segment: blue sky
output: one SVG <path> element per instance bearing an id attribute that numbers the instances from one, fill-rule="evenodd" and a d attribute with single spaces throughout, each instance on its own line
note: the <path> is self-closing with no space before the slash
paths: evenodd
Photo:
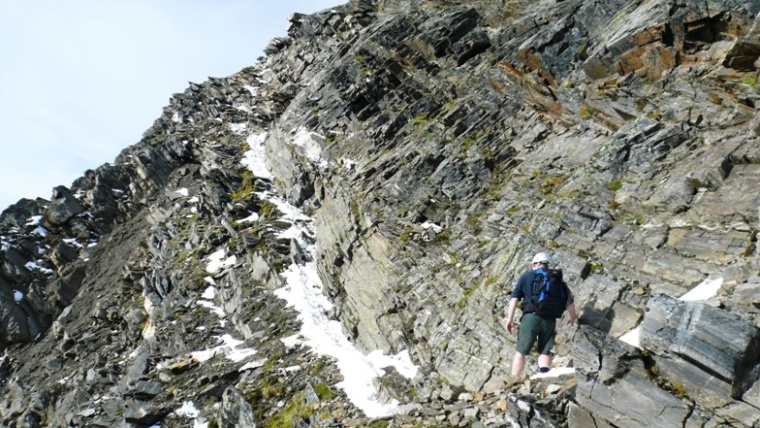
<path id="1" fill-rule="evenodd" d="M 213 2 L 198 0 L 65 0 L 0 0 L 0 169 L 0 211 L 22 198 L 50 197 L 52 188 L 58 185 L 69 185 L 86 171 L 112 161 L 121 150 L 139 141 L 143 132 L 157 119 L 173 94 L 184 91 L 190 82 L 203 82 L 209 77 L 227 76 L 255 63 L 270 39 L 286 34 L 287 18 L 292 12 L 311 13 L 341 4 L 347 0 L 283 0 L 279 1 L 229 0 Z"/>

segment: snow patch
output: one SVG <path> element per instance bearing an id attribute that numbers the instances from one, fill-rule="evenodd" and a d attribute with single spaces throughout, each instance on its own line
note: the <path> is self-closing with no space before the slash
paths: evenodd
<path id="1" fill-rule="evenodd" d="M 260 359 L 262 360 L 257 360 L 247 363 L 241 367 L 238 371 L 242 372 L 243 371 L 244 371 L 261 367 L 266 363 L 267 359 Z"/>
<path id="2" fill-rule="evenodd" d="M 232 266 L 237 262 L 235 254 L 225 259 L 226 253 L 224 249 L 220 249 L 205 258 L 210 261 L 206 267 L 206 271 L 213 274 L 216 273 L 222 269 Z"/>
<path id="3" fill-rule="evenodd" d="M 207 350 L 191 352 L 192 358 L 200 363 L 207 361 L 219 353 L 224 354 L 227 359 L 236 362 L 240 362 L 256 353 L 256 350 L 249 348 L 245 348 L 239 349 L 238 346 L 242 344 L 243 341 L 235 339 L 228 334 L 216 338 L 224 344 Z"/>
<path id="4" fill-rule="evenodd" d="M 78 242 L 77 241 L 75 238 L 70 238 L 68 239 L 63 239 L 64 242 L 70 245 L 72 245 L 79 248 L 84 248 L 84 246 Z"/>
<path id="5" fill-rule="evenodd" d="M 323 291 L 323 285 L 318 275 L 316 264 L 316 248 L 313 237 L 315 235 L 313 221 L 299 210 L 288 203 L 278 198 L 270 197 L 269 200 L 276 205 L 285 218 L 293 223 L 292 227 L 280 234 L 293 238 L 309 257 L 310 261 L 300 264 L 292 264 L 281 274 L 287 285 L 274 291 L 275 295 L 285 300 L 299 313 L 298 318 L 302 323 L 300 334 L 281 339 L 286 346 L 290 347 L 300 344 L 310 347 L 317 354 L 331 356 L 337 360 L 337 365 L 345 380 L 335 385 L 345 391 L 350 400 L 369 417 L 384 417 L 404 411 L 397 400 L 393 400 L 389 403 L 380 403 L 373 381 L 385 374 L 384 367 L 393 366 L 403 375 L 410 378 L 416 376 L 417 368 L 412 362 L 407 351 L 403 351 L 394 356 L 388 356 L 377 350 L 365 355 L 355 348 L 343 333 L 340 323 L 327 315 L 333 306 Z"/>
<path id="6" fill-rule="evenodd" d="M 38 270 L 39 271 L 45 274 L 50 274 L 54 273 L 53 270 L 39 266 L 37 263 L 30 261 L 25 264 L 25 268 L 30 271 Z"/>
<path id="7" fill-rule="evenodd" d="M 213 286 L 208 286 L 204 291 L 201 297 L 202 298 L 208 300 L 213 300 L 216 296 L 216 288 Z M 209 278 L 211 277 L 207 277 L 205 278 Z"/>
<path id="8" fill-rule="evenodd" d="M 252 213 L 251 215 L 245 218 L 236 221 L 237 224 L 241 224 L 251 222 L 255 222 L 259 220 L 260 216 L 256 213 Z"/>
<path id="9" fill-rule="evenodd" d="M 156 337 L 156 327 L 154 323 L 150 320 L 149 321 L 145 327 L 142 332 L 142 337 L 146 340 L 150 340 Z"/>
<path id="10" fill-rule="evenodd" d="M 418 369 L 412 362 L 406 350 L 394 356 L 387 356 L 378 350 L 365 355 L 356 349 L 343 333 L 340 323 L 327 317 L 332 304 L 323 293 L 323 285 L 317 273 L 316 262 L 316 249 L 313 220 L 285 201 L 268 192 L 256 193 L 275 205 L 282 215 L 281 219 L 290 222 L 293 226 L 280 233 L 280 237 L 292 239 L 302 249 L 307 261 L 301 264 L 291 264 L 281 275 L 287 284 L 274 292 L 277 296 L 287 301 L 288 306 L 293 307 L 299 312 L 298 319 L 303 322 L 299 334 L 281 339 L 286 346 L 291 347 L 301 344 L 309 346 L 315 353 L 335 358 L 345 380 L 337 385 L 345 391 L 350 400 L 369 417 L 383 417 L 406 411 L 397 400 L 381 404 L 373 380 L 385 374 L 383 367 L 394 366 L 403 376 L 414 377 Z M 245 154 L 241 163 L 257 177 L 272 180 L 273 176 L 266 163 L 266 152 L 264 144 L 268 134 L 250 134 L 246 141 L 250 148 Z M 321 166 L 326 166 L 327 162 L 322 157 L 323 136 L 301 129 L 295 134 L 292 144 L 302 149 L 307 158 Z M 192 354 L 197 360 L 211 358 L 222 346 Z M 216 252 L 214 260 L 220 260 L 225 256 Z M 250 362 L 243 367 L 255 367 L 258 362 Z M 343 161 L 351 168 L 356 163 Z M 240 221 L 256 221 L 249 217 Z M 254 96 L 256 91 L 249 88 Z"/>
<path id="11" fill-rule="evenodd" d="M 323 136 L 317 133 L 309 131 L 301 127 L 296 133 L 293 139 L 292 144 L 303 149 L 304 156 L 311 161 L 322 167 L 327 167 L 327 161 L 322 158 L 322 145 L 326 139 Z"/>
<path id="12" fill-rule="evenodd" d="M 247 123 L 229 123 L 229 125 L 228 126 L 231 132 L 238 135 L 242 135 L 246 133 L 247 129 L 248 128 Z"/>
<path id="13" fill-rule="evenodd" d="M 258 94 L 258 88 L 250 85 L 244 85 L 243 88 L 249 91 L 252 97 L 256 97 Z"/>
<path id="14" fill-rule="evenodd" d="M 248 106 L 244 104 L 234 104 L 233 107 L 234 109 L 245 112 L 246 113 L 252 113 L 252 109 Z"/>
<path id="15" fill-rule="evenodd" d="M 281 342 L 288 348 L 292 348 L 298 345 L 302 342 L 302 338 L 299 333 L 291 336 L 281 338 Z"/>
<path id="16" fill-rule="evenodd" d="M 223 309 L 215 305 L 211 302 L 204 300 L 199 300 L 197 303 L 201 306 L 202 306 L 208 309 L 220 318 L 225 318 L 226 314 Z"/>
<path id="17" fill-rule="evenodd" d="M 571 375 L 575 373 L 575 368 L 571 367 L 554 367 L 556 368 L 551 368 L 548 372 L 544 373 L 539 373 L 541 372 L 535 374 L 530 377 L 531 379 L 552 378 L 557 378 L 563 375 Z"/>
<path id="18" fill-rule="evenodd" d="M 241 163 L 245 166 L 257 177 L 273 180 L 274 177 L 268 168 L 265 161 L 266 157 L 264 142 L 267 137 L 267 133 L 261 134 L 251 134 L 246 141 L 249 146 L 249 150 L 245 153 Z"/>
<path id="19" fill-rule="evenodd" d="M 25 226 L 35 226 L 39 225 L 40 221 L 41 221 L 42 217 L 41 215 L 37 215 L 35 216 L 31 216 L 25 224 Z"/>
<path id="20" fill-rule="evenodd" d="M 640 342 L 640 329 L 641 328 L 637 327 L 618 338 L 619 340 L 629 344 L 637 348 L 641 349 Z"/>
<path id="21" fill-rule="evenodd" d="M 680 297 L 679 300 L 686 301 L 704 301 L 716 296 L 723 284 L 723 277 L 715 279 L 708 279 L 696 286 L 691 290 Z"/>
<path id="22" fill-rule="evenodd" d="M 429 229 L 433 229 L 434 232 L 439 233 L 443 230 L 443 227 L 431 222 L 425 222 L 420 226 L 425 230 Z"/>
<path id="23" fill-rule="evenodd" d="M 197 409 L 192 401 L 185 401 L 180 409 L 177 409 L 175 412 L 177 415 L 192 418 L 196 418 L 200 415 L 200 411 Z"/>
<path id="24" fill-rule="evenodd" d="M 350 172 L 354 170 L 357 164 L 357 162 L 347 158 L 340 158 L 339 160 L 339 164 L 345 169 Z"/>

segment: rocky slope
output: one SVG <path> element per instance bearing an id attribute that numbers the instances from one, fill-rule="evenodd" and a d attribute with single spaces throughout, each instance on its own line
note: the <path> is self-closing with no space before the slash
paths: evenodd
<path id="1" fill-rule="evenodd" d="M 357 0 L 310 16 L 293 15 L 286 38 L 273 40 L 258 63 L 234 75 L 197 84 L 176 95 L 139 142 L 67 187 L 55 187 L 51 200 L 21 200 L 0 215 L 0 334 L 2 338 L 0 418 L 4 426 L 375 426 L 760 427 L 760 256 L 758 252 L 760 153 L 757 74 L 760 45 L 760 1 L 394 1 Z M 314 262 L 335 319 L 356 349 L 394 354 L 407 350 L 420 373 L 410 380 L 390 369 L 375 382 L 381 396 L 405 404 L 406 414 L 369 418 L 337 385 L 344 377 L 332 358 L 285 340 L 300 332 L 303 320 L 280 294 L 290 267 Z M 560 322 L 556 363 L 576 370 L 555 380 L 535 379 L 521 385 L 505 385 L 516 338 L 504 332 L 504 311 L 510 289 L 538 250 L 549 250 L 574 290 L 581 318 L 579 327 Z M 706 302 L 677 299 L 700 284 L 718 290 Z M 286 233 L 303 221 L 288 217 L 289 206 L 310 217 L 296 236 Z M 636 328 L 639 346 L 617 339 Z"/>

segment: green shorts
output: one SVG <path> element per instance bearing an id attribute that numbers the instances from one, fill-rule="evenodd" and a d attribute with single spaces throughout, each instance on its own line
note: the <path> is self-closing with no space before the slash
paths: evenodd
<path id="1" fill-rule="evenodd" d="M 516 351 L 524 355 L 528 355 L 536 341 L 538 341 L 538 349 L 539 354 L 549 354 L 554 345 L 556 319 L 552 318 L 544 318 L 532 313 L 527 313 L 522 316 L 521 323 L 518 335 L 518 339 L 516 347 Z"/>

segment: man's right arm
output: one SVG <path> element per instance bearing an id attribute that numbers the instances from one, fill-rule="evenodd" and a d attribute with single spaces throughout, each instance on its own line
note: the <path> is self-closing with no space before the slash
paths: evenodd
<path id="1" fill-rule="evenodd" d="M 523 284 L 525 275 L 522 275 L 519 279 L 511 295 L 508 308 L 507 317 L 507 322 L 506 327 L 509 333 L 513 332 L 515 328 L 514 317 L 516 310 L 517 304 L 520 299 L 524 297 L 523 288 Z"/>
<path id="2" fill-rule="evenodd" d="M 517 296 L 510 299 L 508 310 L 506 327 L 509 333 L 513 333 L 515 328 L 514 317 L 518 300 Z"/>

